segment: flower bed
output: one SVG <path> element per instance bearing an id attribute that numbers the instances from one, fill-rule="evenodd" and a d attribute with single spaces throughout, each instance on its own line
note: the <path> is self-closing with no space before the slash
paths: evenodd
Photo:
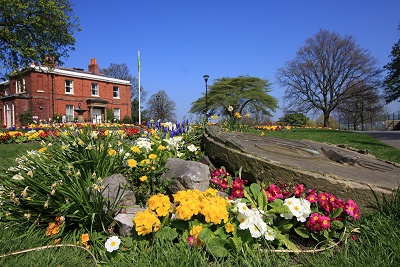
<path id="1" fill-rule="evenodd" d="M 38 228 L 55 244 L 70 237 L 77 243 L 97 255 L 109 255 L 104 252 L 121 253 L 132 245 L 132 241 L 162 239 L 173 242 L 184 242 L 191 246 L 206 250 L 214 256 L 223 257 L 229 254 L 241 253 L 243 248 L 262 249 L 298 252 L 304 240 L 324 248 L 329 247 L 342 237 L 347 238 L 353 229 L 352 222 L 360 217 L 358 206 L 351 200 L 344 201 L 326 192 L 319 192 L 315 189 L 305 189 L 303 185 L 261 184 L 251 184 L 240 178 L 240 170 L 234 177 L 223 168 L 215 169 L 212 173 L 211 188 L 204 192 L 193 190 L 181 191 L 171 196 L 165 195 L 166 184 L 162 184 L 158 179 L 163 172 L 167 157 L 177 157 L 190 160 L 198 160 L 201 156 L 196 142 L 201 138 L 202 128 L 187 130 L 185 123 L 178 128 L 162 125 L 138 132 L 131 129 L 95 129 L 91 126 L 85 127 L 73 127 L 57 130 L 46 136 L 42 148 L 37 151 L 31 151 L 17 159 L 18 166 L 1 174 L 0 193 L 0 220 L 5 221 L 16 221 L 21 225 Z M 133 237 L 117 237 L 105 228 L 112 223 L 115 206 L 102 196 L 104 188 L 104 178 L 115 173 L 121 173 L 126 176 L 139 202 L 148 206 L 146 210 L 138 213 L 134 220 Z"/>
<path id="2" fill-rule="evenodd" d="M 313 244 L 325 248 L 329 248 L 340 238 L 348 237 L 352 230 L 352 222 L 360 217 L 360 212 L 356 203 L 352 200 L 344 201 L 326 192 L 318 192 L 313 189 L 305 190 L 304 185 L 298 183 L 292 189 L 287 185 L 259 185 L 254 183 L 247 187 L 247 181 L 241 179 L 240 175 L 234 178 L 223 168 L 213 170 L 211 183 L 216 188 L 210 188 L 204 192 L 193 190 L 180 191 L 173 195 L 173 203 L 169 202 L 169 197 L 161 194 L 153 195 L 147 203 L 147 209 L 138 213 L 134 219 L 136 237 L 145 236 L 157 236 L 165 239 L 185 241 L 191 246 L 204 248 L 214 256 L 223 257 L 231 253 L 240 253 L 246 245 L 254 249 L 265 249 L 284 252 L 302 252 L 299 246 L 307 240 L 307 245 Z M 229 197 L 223 197 L 217 194 L 219 190 L 226 193 Z"/>

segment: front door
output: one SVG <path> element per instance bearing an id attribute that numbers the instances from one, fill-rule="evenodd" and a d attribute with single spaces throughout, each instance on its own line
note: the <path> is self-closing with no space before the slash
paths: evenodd
<path id="1" fill-rule="evenodd" d="M 101 123 L 102 121 L 101 113 L 101 109 L 95 108 L 93 108 L 92 111 L 92 115 L 93 123 Z"/>

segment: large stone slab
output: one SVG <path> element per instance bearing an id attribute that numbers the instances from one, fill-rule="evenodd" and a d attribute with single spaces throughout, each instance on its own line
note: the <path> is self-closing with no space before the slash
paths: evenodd
<path id="1" fill-rule="evenodd" d="M 307 187 L 329 192 L 345 200 L 352 198 L 358 203 L 361 209 L 365 211 L 368 205 L 375 202 L 372 190 L 378 193 L 378 195 L 389 194 L 398 188 L 400 179 L 400 169 L 399 165 L 377 159 L 371 155 L 361 153 L 348 149 L 324 143 L 320 143 L 306 140 L 296 141 L 279 138 L 262 136 L 247 133 L 233 132 L 225 132 L 215 125 L 206 128 L 203 140 L 203 145 L 206 153 L 213 162 L 223 165 L 230 171 L 235 171 L 242 168 L 242 178 L 252 181 L 264 181 L 268 183 L 274 183 L 278 181 L 291 184 L 304 183 Z"/>

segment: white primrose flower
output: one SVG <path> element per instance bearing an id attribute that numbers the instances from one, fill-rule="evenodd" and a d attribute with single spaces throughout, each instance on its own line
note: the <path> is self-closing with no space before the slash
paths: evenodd
<path id="1" fill-rule="evenodd" d="M 272 228 L 268 227 L 267 226 L 267 230 L 264 235 L 264 238 L 269 241 L 273 241 L 275 239 L 276 233 Z"/>
<path id="2" fill-rule="evenodd" d="M 168 142 L 167 149 L 170 150 L 178 150 L 178 149 L 182 144 L 183 146 L 184 141 L 182 141 L 182 136 L 175 136 L 171 138 L 170 138 L 167 140 L 166 141 Z"/>
<path id="3" fill-rule="evenodd" d="M 120 245 L 121 241 L 118 236 L 112 236 L 106 240 L 105 247 L 107 251 L 108 252 L 112 252 L 118 249 Z"/>
<path id="4" fill-rule="evenodd" d="M 151 151 L 151 147 L 152 143 L 145 138 L 138 138 L 135 143 L 135 144 L 138 148 L 142 148 L 147 152 L 145 153 L 149 153 Z"/>
<path id="5" fill-rule="evenodd" d="M 264 235 L 267 231 L 267 225 L 263 220 L 258 217 L 254 217 L 253 222 L 253 223 L 249 229 L 250 232 L 252 237 L 254 238 L 258 238 Z"/>
<path id="6" fill-rule="evenodd" d="M 198 150 L 197 149 L 195 145 L 192 144 L 188 146 L 187 147 L 187 148 L 190 152 L 194 152 Z"/>
<path id="7" fill-rule="evenodd" d="M 241 214 L 245 215 L 246 216 L 252 216 L 254 215 L 254 211 L 248 207 L 247 207 L 246 203 L 239 202 L 236 206 L 237 206 L 237 211 Z"/>
<path id="8" fill-rule="evenodd" d="M 311 213 L 310 204 L 306 199 L 292 197 L 290 198 L 285 199 L 284 204 L 285 205 L 289 208 L 290 212 L 288 213 L 281 214 L 281 217 L 285 217 L 284 218 L 289 220 L 293 218 L 294 215 L 297 219 L 297 220 L 304 223 Z"/>
<path id="9" fill-rule="evenodd" d="M 238 221 L 240 222 L 239 229 L 243 230 L 248 229 L 253 225 L 253 217 L 251 216 L 246 216 L 245 214 L 241 213 L 240 212 L 237 216 Z"/>

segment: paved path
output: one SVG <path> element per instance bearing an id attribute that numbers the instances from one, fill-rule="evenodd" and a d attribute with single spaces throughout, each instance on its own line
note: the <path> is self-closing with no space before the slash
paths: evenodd
<path id="1" fill-rule="evenodd" d="M 355 131 L 358 133 L 362 133 L 367 134 L 377 139 L 382 142 L 394 147 L 398 149 L 400 149 L 400 131 Z"/>

